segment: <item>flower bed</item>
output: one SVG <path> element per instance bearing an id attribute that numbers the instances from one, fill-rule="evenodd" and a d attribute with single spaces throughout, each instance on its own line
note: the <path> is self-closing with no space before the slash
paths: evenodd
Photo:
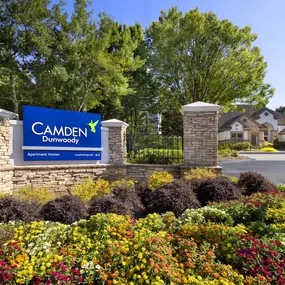
<path id="1" fill-rule="evenodd" d="M 128 285 L 144 284 L 159 285 L 193 284 L 218 285 L 252 284 L 257 285 L 274 284 L 281 285 L 285 283 L 285 193 L 275 190 L 262 192 L 240 197 L 236 200 L 210 203 L 204 207 L 188 209 L 181 215 L 177 209 L 181 202 L 173 198 L 173 186 L 178 187 L 181 195 L 190 190 L 192 194 L 204 184 L 200 181 L 195 181 L 191 185 L 190 181 L 174 181 L 155 190 L 148 190 L 143 200 L 147 201 L 159 194 L 160 200 L 159 205 L 166 210 L 168 206 L 175 209 L 176 215 L 170 212 L 162 214 L 152 213 L 143 218 L 137 219 L 128 215 L 118 215 L 113 213 L 90 215 L 84 220 L 79 212 L 64 219 L 68 222 L 78 219 L 75 223 L 69 224 L 48 221 L 12 222 L 0 225 L 0 284 L 90 284 L 109 285 L 113 284 Z M 225 195 L 225 186 L 236 192 L 235 188 L 238 184 L 230 184 L 225 178 L 206 178 L 207 190 L 220 195 Z M 62 211 L 66 211 L 78 203 L 78 198 L 69 200 L 60 200 L 56 206 Z M 255 174 L 249 174 L 251 184 L 254 179 L 261 180 Z M 116 192 L 127 191 L 130 185 Z M 83 203 L 82 214 L 86 214 Z M 263 185 L 271 186 L 266 180 Z M 248 183 L 244 189 L 248 192 Z M 115 200 L 117 194 L 113 197 L 106 195 Z M 66 207 L 60 206 L 63 201 Z M 123 192 L 125 197 L 129 192 Z M 152 205 L 156 205 L 152 200 Z"/>

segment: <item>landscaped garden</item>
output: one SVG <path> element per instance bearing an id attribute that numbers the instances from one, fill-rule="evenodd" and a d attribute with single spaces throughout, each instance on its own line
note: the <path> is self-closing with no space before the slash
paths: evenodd
<path id="1" fill-rule="evenodd" d="M 264 142 L 264 144 L 259 146 L 252 146 L 250 143 L 246 142 L 239 142 L 237 143 L 223 143 L 219 144 L 219 158 L 220 160 L 239 159 L 244 159 L 248 157 L 244 156 L 240 156 L 239 152 L 242 151 L 264 152 L 278 152 L 278 151 L 274 146 L 272 143 Z"/>
<path id="2" fill-rule="evenodd" d="M 183 179 L 176 180 L 168 173 L 153 173 L 149 178 L 147 183 L 137 183 L 129 178 L 110 183 L 102 179 L 95 181 L 89 179 L 83 183 L 75 185 L 70 194 L 55 198 L 48 190 L 25 188 L 12 195 L 6 195 L 0 198 L 0 244 L 0 284 L 122 284 L 154 284 L 285 284 L 285 187 L 274 185 L 259 174 L 251 172 L 242 173 L 236 184 L 228 177 L 218 176 L 207 169 L 197 169 L 186 173 Z"/>

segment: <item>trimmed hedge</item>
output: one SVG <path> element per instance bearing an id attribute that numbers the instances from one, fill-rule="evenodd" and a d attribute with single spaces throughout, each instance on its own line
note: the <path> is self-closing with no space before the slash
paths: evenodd
<path id="1" fill-rule="evenodd" d="M 153 199 L 149 199 L 150 203 L 147 208 L 148 208 L 148 212 L 155 212 L 160 214 L 172 211 L 176 216 L 180 216 L 186 209 L 193 208 L 199 208 L 200 204 L 196 196 L 190 183 L 182 180 L 176 180 L 163 186 L 152 192 L 151 197 Z"/>
<path id="2" fill-rule="evenodd" d="M 206 205 L 210 202 L 216 202 L 227 201 L 236 199 L 240 198 L 242 193 L 241 189 L 236 183 L 232 182 L 229 178 L 225 177 L 218 177 L 214 179 L 209 179 L 205 181 L 200 183 L 196 191 L 197 193 L 197 197 L 203 207 L 204 206 Z"/>
<path id="3" fill-rule="evenodd" d="M 10 221 L 20 221 L 29 222 L 34 220 L 38 220 L 38 216 L 40 209 L 41 205 L 34 201 L 24 201 L 12 196 L 7 196 L 0 199 L 0 223 L 7 223 Z"/>
<path id="4" fill-rule="evenodd" d="M 244 196 L 245 195 L 250 195 L 257 192 L 265 192 L 270 191 L 277 190 L 276 186 L 273 184 L 262 175 L 258 173 L 250 171 L 251 172 L 245 172 L 240 174 L 240 177 L 238 183 L 239 186 L 242 187 Z"/>
<path id="5" fill-rule="evenodd" d="M 67 195 L 62 197 L 61 197 L 49 202 L 43 206 L 40 212 L 40 215 L 44 220 L 64 223 L 65 224 L 71 224 L 81 219 L 84 219 L 88 217 L 87 207 L 85 205 L 78 197 L 71 195 Z"/>

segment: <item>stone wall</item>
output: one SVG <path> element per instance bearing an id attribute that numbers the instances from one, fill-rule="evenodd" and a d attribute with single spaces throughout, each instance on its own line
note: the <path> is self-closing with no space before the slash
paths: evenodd
<path id="1" fill-rule="evenodd" d="M 106 173 L 107 165 L 72 165 L 50 166 L 15 166 L 13 170 L 13 176 L 12 180 L 13 184 L 13 190 L 15 191 L 23 187 L 27 186 L 40 187 L 44 187 L 56 191 L 64 191 L 71 188 L 74 184 L 80 182 L 89 177 L 95 179 L 102 175 L 107 177 Z"/>
<path id="2" fill-rule="evenodd" d="M 10 165 L 10 127 L 9 120 L 0 117 L 0 166 Z"/>
<path id="3" fill-rule="evenodd" d="M 109 180 L 115 180 L 125 178 L 132 178 L 138 181 L 145 181 L 150 174 L 154 171 L 166 171 L 172 174 L 176 178 L 182 177 L 186 171 L 192 167 L 181 165 L 169 165 L 127 164 L 118 165 L 104 164 L 99 164 L 97 165 L 72 165 L 38 166 L 24 166 L 4 167 L 0 168 L 0 192 L 7 192 L 16 191 L 27 186 L 48 188 L 52 191 L 59 192 L 65 191 L 72 188 L 75 183 L 78 183 L 89 177 L 96 179 L 101 176 Z M 213 167 L 214 171 L 220 172 L 221 168 L 217 167 Z"/>
<path id="4" fill-rule="evenodd" d="M 14 172 L 13 167 L 10 167 L 6 166 L 4 167 L 0 167 L 0 193 L 3 192 L 11 192 L 13 189 L 14 188 L 13 183 L 13 176 Z"/>

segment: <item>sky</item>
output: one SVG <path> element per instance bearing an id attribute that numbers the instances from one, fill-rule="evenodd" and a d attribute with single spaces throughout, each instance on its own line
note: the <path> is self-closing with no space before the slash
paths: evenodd
<path id="1" fill-rule="evenodd" d="M 105 12 L 109 15 L 116 21 L 130 25 L 137 23 L 141 24 L 143 28 L 149 26 L 152 22 L 157 20 L 162 9 L 167 11 L 170 7 L 177 6 L 179 10 L 185 12 L 197 7 L 203 12 L 211 11 L 217 14 L 219 19 L 227 19 L 237 26 L 242 27 L 247 25 L 252 27 L 252 32 L 258 34 L 258 38 L 254 44 L 261 48 L 263 56 L 268 64 L 267 72 L 265 82 L 271 84 L 275 89 L 275 95 L 269 102 L 268 107 L 274 109 L 285 104 L 285 0 L 92 0 L 92 7 L 94 11 L 94 16 L 100 12 Z M 73 8 L 73 0 L 67 0 L 67 10 L 70 15 Z"/>

